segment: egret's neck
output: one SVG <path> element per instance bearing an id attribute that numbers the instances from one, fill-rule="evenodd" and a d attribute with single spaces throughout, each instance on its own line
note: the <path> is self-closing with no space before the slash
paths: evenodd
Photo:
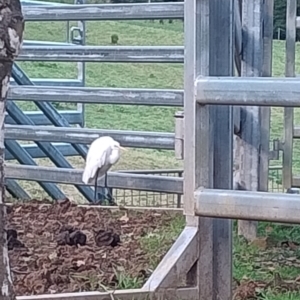
<path id="1" fill-rule="evenodd" d="M 120 157 L 120 153 L 119 149 L 114 149 L 111 154 L 109 158 L 110 161 L 111 162 L 109 163 L 113 165 L 117 163 Z"/>

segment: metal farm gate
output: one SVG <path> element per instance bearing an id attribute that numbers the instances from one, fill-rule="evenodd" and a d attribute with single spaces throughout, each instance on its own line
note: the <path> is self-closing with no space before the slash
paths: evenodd
<path id="1" fill-rule="evenodd" d="M 14 179 L 37 181 L 50 197 L 57 199 L 66 197 L 56 183 L 62 182 L 58 178 L 70 185 L 70 179 L 62 176 L 62 170 L 72 169 L 72 165 L 67 161 L 66 156 L 80 156 L 85 158 L 88 149 L 86 145 L 91 143 L 94 139 L 102 135 L 110 135 L 115 138 L 126 147 L 174 150 L 174 133 L 108 130 L 76 128 L 72 125 L 84 126 L 84 116 L 83 105 L 75 111 L 58 111 L 53 102 L 116 104 L 176 106 L 183 106 L 183 90 L 98 88 L 84 88 L 84 67 L 85 62 L 178 63 L 183 63 L 183 47 L 156 47 L 84 46 L 85 40 L 85 25 L 82 20 L 129 20 L 160 19 L 168 17 L 175 19 L 183 19 L 184 8 L 182 3 L 171 4 L 158 3 L 147 5 L 83 5 L 61 5 L 45 2 L 23 1 L 23 10 L 25 21 L 62 21 L 77 20 L 80 24 L 75 28 L 71 28 L 69 43 L 60 43 L 33 41 L 25 41 L 20 55 L 16 61 L 75 62 L 79 64 L 78 80 L 30 79 L 16 62 L 13 68 L 13 85 L 9 93 L 9 100 L 7 106 L 8 119 L 5 132 L 6 160 L 16 160 L 24 166 L 22 175 L 13 168 L 7 174 L 7 189 L 15 198 L 28 199 L 29 195 Z M 162 187 L 160 174 L 182 174 L 182 171 L 174 170 L 158 170 L 140 172 L 132 171 L 130 175 L 139 178 L 155 180 L 158 184 L 151 187 L 145 185 L 137 189 L 139 198 L 142 191 L 146 191 L 147 200 L 145 204 L 156 206 L 160 205 L 156 198 L 163 195 L 172 196 L 169 206 L 179 206 L 181 192 L 172 193 L 172 189 Z M 38 168 L 34 158 L 49 158 L 59 168 L 49 181 L 49 175 L 54 169 L 43 170 L 48 182 L 42 182 L 42 174 L 36 178 Z M 72 182 L 80 193 L 89 201 L 93 201 L 93 192 L 90 186 L 82 185 L 76 176 L 76 183 Z M 14 101 L 32 101 L 40 111 L 36 112 L 23 112 Z M 120 182 L 111 186 L 116 187 L 114 195 L 120 198 L 120 190 L 130 191 L 136 190 L 135 186 L 126 181 L 125 185 Z M 18 140 L 27 141 L 33 141 L 37 144 L 21 145 Z M 152 192 L 153 201 L 149 201 L 148 197 Z M 73 32 L 79 32 L 79 38 L 74 36 Z M 26 165 L 34 167 L 26 169 Z M 73 169 L 77 177 L 78 172 Z M 150 177 L 145 175 L 152 173 Z"/>
<path id="2" fill-rule="evenodd" d="M 86 5 L 80 0 L 76 0 L 74 5 L 64 5 L 56 3 L 22 0 L 25 21 L 67 21 L 67 43 L 32 41 L 26 41 L 18 61 L 63 61 L 76 62 L 78 66 L 78 79 L 29 78 L 17 63 L 13 66 L 13 86 L 9 95 L 9 100 L 33 101 L 39 111 L 24 112 L 12 101 L 8 101 L 6 124 L 10 124 L 6 130 L 6 160 L 17 160 L 20 164 L 36 166 L 35 158 L 49 158 L 58 168 L 72 168 L 66 157 L 78 155 L 85 158 L 88 147 L 84 146 L 100 135 L 109 134 L 118 139 L 123 145 L 131 147 L 174 150 L 176 158 L 183 159 L 184 137 L 184 116 L 182 112 L 178 112 L 175 117 L 175 133 L 152 133 L 88 129 L 72 128 L 72 135 L 74 143 L 70 144 L 70 138 L 66 132 L 66 127 L 75 126 L 84 127 L 84 103 L 148 105 L 160 105 L 178 107 L 183 107 L 183 90 L 129 89 L 95 88 L 85 88 L 85 62 L 163 62 L 183 63 L 183 47 L 111 47 L 85 46 L 85 20 L 139 20 L 168 18 L 173 19 L 183 19 L 184 3 L 154 3 L 147 6 L 139 5 L 109 5 L 107 10 L 102 10 L 100 5 Z M 292 154 L 293 138 L 300 138 L 300 129 L 296 126 L 293 131 L 293 108 L 285 108 L 285 133 L 284 142 L 277 139 L 270 142 L 267 165 L 272 164 L 269 168 L 268 190 L 280 192 L 293 186 L 300 187 L 300 177 L 294 176 L 292 181 Z M 182 195 L 157 191 L 137 191 L 128 187 L 127 189 L 113 188 L 113 194 L 118 203 L 128 205 L 182 207 Z M 295 34 L 296 26 L 300 27 L 300 22 L 296 16 L 293 1 L 288 1 L 288 11 L 290 16 L 287 20 L 287 51 L 286 76 L 295 76 Z M 234 38 L 235 54 L 235 63 L 237 75 L 241 76 L 241 63 L 242 35 L 239 29 L 241 24 L 241 0 L 235 0 L 234 4 L 235 30 Z M 183 170 L 132 170 L 125 173 L 149 175 L 155 177 L 169 175 L 173 177 L 183 177 Z M 13 179 L 7 179 L 7 189 L 15 198 L 28 199 L 30 195 Z M 65 196 L 55 183 L 39 182 L 40 186 L 55 200 Z M 78 191 L 88 200 L 93 202 L 93 192 L 90 187 L 76 184 Z M 77 105 L 77 110 L 57 110 L 54 102 L 69 102 Z M 234 108 L 234 132 L 239 136 L 240 124 L 240 109 Z M 22 145 L 15 140 L 36 141 L 36 144 L 28 144 Z M 78 20 L 78 26 L 70 28 L 68 20 Z M 89 14 L 93 9 L 97 9 L 97 15 Z M 45 126 L 53 125 L 57 128 L 49 127 L 45 135 Z M 33 133 L 34 126 L 42 126 Z M 283 154 L 283 168 L 281 164 L 281 150 Z M 119 16 L 113 7 L 118 8 Z"/>
<path id="3" fill-rule="evenodd" d="M 34 103 L 41 111 L 23 111 L 12 101 L 8 101 L 7 106 L 7 116 L 5 120 L 5 124 L 40 125 L 71 126 L 71 125 L 84 126 L 84 106 L 80 103 L 77 104 L 77 110 L 69 110 L 59 111 L 50 103 Z M 68 144 L 64 143 L 51 143 L 28 144 L 22 145 L 14 140 L 8 140 L 7 138 L 5 142 L 6 150 L 5 156 L 6 160 L 17 160 L 20 164 L 37 165 L 33 159 L 38 158 L 49 157 L 57 166 L 64 167 L 71 167 L 63 156 L 69 156 L 74 148 Z M 19 85 L 34 86 L 74 86 L 80 87 L 85 85 L 85 62 L 78 62 L 78 79 L 30 78 L 27 75 L 17 63 L 14 64 L 12 73 L 11 84 L 13 86 Z M 25 40 L 23 44 L 26 49 L 26 47 L 45 46 L 51 47 L 60 46 L 70 46 L 74 44 L 84 45 L 85 41 L 85 25 L 84 21 L 78 21 L 78 27 L 69 28 L 69 22 L 67 22 L 67 43 L 49 42 L 30 40 Z M 13 196 L 20 199 L 28 199 L 30 198 L 26 191 L 15 181 L 11 179 L 7 179 L 6 184 L 7 190 Z M 55 184 L 49 183 L 39 183 L 49 195 L 55 199 L 64 197 L 63 193 Z M 38 1 L 25 0 L 21 1 L 22 7 L 41 6 L 59 6 L 59 3 L 55 3 Z M 88 199 L 91 199 L 91 190 L 86 187 L 80 187 L 80 189 Z M 83 156 L 85 155 L 87 148 L 78 146 L 79 152 Z M 74 4 L 82 4 L 76 0 Z M 78 32 L 79 36 L 75 36 L 74 32 Z"/>

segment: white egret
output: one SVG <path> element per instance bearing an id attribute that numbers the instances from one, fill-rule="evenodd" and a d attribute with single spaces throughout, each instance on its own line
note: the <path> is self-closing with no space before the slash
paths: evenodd
<path id="1" fill-rule="evenodd" d="M 107 173 L 111 166 L 115 164 L 119 161 L 120 157 L 120 149 L 124 150 L 128 150 L 122 147 L 121 147 L 119 143 L 109 136 L 103 136 L 93 141 L 87 153 L 86 162 L 82 177 L 82 181 L 87 184 L 95 178 L 95 188 L 94 197 L 96 201 L 97 189 L 97 183 L 98 177 L 102 177 L 105 176 L 105 184 L 104 186 L 107 190 Z M 112 196 L 109 191 L 109 201 L 113 201 Z"/>

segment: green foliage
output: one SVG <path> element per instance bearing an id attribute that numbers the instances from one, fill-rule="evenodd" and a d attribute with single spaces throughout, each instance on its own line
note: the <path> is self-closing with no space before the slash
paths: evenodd
<path id="1" fill-rule="evenodd" d="M 169 224 L 165 228 L 161 228 L 160 231 L 152 232 L 141 238 L 141 243 L 142 247 L 147 253 L 151 254 L 149 257 L 149 263 L 153 269 L 157 266 L 161 259 L 161 257 L 157 255 L 152 255 L 152 254 L 162 252 L 167 252 L 170 246 L 169 245 L 175 242 L 176 239 L 179 235 L 183 229 L 185 225 L 185 218 L 181 215 L 176 215 Z"/>
<path id="2" fill-rule="evenodd" d="M 118 284 L 116 288 L 119 289 L 131 289 L 140 288 L 143 284 L 143 280 L 140 278 L 136 277 L 132 277 L 127 274 L 124 272 L 119 272 L 115 271 L 115 274 Z"/>
<path id="3" fill-rule="evenodd" d="M 113 44 L 117 44 L 119 39 L 118 35 L 117 34 L 113 34 L 112 36 L 111 34 L 111 43 Z"/>
<path id="4" fill-rule="evenodd" d="M 274 3 L 274 27 L 273 34 L 274 38 L 277 38 L 278 31 L 279 27 L 282 31 L 280 35 L 280 39 L 285 39 L 286 35 L 286 16 L 287 0 L 275 0 Z M 298 0 L 297 7 L 297 15 L 300 15 L 300 3 Z M 298 29 L 297 31 L 297 41 L 299 41 L 300 39 L 300 32 Z"/>

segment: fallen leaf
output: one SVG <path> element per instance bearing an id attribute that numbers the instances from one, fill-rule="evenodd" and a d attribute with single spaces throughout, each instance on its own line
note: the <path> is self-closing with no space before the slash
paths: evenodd
<path id="1" fill-rule="evenodd" d="M 129 217 L 127 216 L 127 212 L 126 214 L 122 216 L 119 220 L 127 223 L 129 221 Z"/>
<path id="2" fill-rule="evenodd" d="M 80 266 L 85 265 L 85 261 L 81 260 L 78 260 L 76 263 L 79 268 Z"/>
<path id="3" fill-rule="evenodd" d="M 295 242 L 289 241 L 284 241 L 282 242 L 281 243 L 281 247 L 288 248 L 290 248 L 292 250 L 297 250 L 299 248 L 299 244 Z"/>
<path id="4" fill-rule="evenodd" d="M 269 226 L 268 225 L 265 229 L 266 233 L 271 233 L 273 231 L 273 227 Z"/>
<path id="5" fill-rule="evenodd" d="M 19 213 L 22 208 L 22 206 L 20 206 L 15 209 L 15 213 Z"/>
<path id="6" fill-rule="evenodd" d="M 28 262 L 32 259 L 29 257 L 22 257 L 22 260 L 26 262 Z"/>
<path id="7" fill-rule="evenodd" d="M 296 261 L 297 259 L 297 257 L 287 257 L 286 260 L 289 261 Z"/>
<path id="8" fill-rule="evenodd" d="M 268 237 L 264 237 L 262 238 L 258 238 L 252 241 L 251 244 L 252 245 L 257 247 L 262 250 L 266 250 L 270 244 L 270 239 Z"/>
<path id="9" fill-rule="evenodd" d="M 56 257 L 57 259 L 57 253 L 55 252 L 53 252 L 49 254 L 48 258 L 51 260 L 55 259 Z"/>

